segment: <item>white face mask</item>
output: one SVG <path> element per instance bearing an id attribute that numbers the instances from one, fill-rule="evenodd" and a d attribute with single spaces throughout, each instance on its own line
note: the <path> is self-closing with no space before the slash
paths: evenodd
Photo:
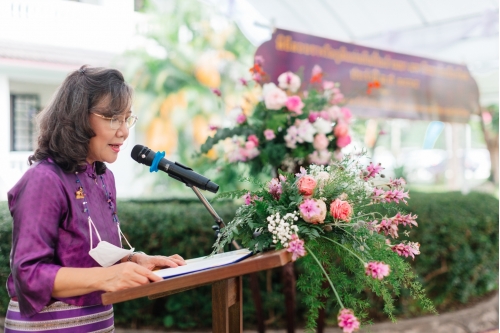
<path id="1" fill-rule="evenodd" d="M 116 246 L 106 241 L 102 241 L 98 232 L 90 216 L 88 217 L 90 240 L 90 247 L 89 254 L 97 263 L 103 267 L 107 267 L 111 266 L 119 261 L 126 256 L 131 254 L 135 250 L 131 246 L 128 241 L 122 233 L 117 223 L 118 232 L 119 236 L 123 236 L 130 248 L 129 250 L 124 249 Z M 95 248 L 91 248 L 93 247 L 92 231 L 91 226 L 93 226 L 99 239 L 99 242 Z"/>

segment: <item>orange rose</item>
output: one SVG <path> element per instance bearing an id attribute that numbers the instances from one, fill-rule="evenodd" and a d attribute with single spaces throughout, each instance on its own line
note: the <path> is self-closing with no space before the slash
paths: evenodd
<path id="1" fill-rule="evenodd" d="M 298 187 L 299 193 L 303 195 L 308 197 L 312 195 L 316 186 L 317 182 L 316 181 L 313 177 L 309 176 L 302 176 L 299 180 L 297 186 L 298 184 Z"/>
<path id="2" fill-rule="evenodd" d="M 353 212 L 352 208 L 348 202 L 338 199 L 336 199 L 331 203 L 330 208 L 330 212 L 333 217 L 333 218 L 346 221 L 348 223 Z"/>

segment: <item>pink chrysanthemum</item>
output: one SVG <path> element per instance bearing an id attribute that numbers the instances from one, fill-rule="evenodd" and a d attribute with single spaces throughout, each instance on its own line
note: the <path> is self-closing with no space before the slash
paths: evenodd
<path id="1" fill-rule="evenodd" d="M 401 190 L 393 189 L 395 190 L 390 190 L 385 192 L 383 196 L 384 197 L 384 201 L 389 202 L 387 203 L 394 202 L 399 203 L 400 200 L 406 204 L 407 204 L 407 202 L 404 198 L 409 198 L 408 192 L 405 192 Z"/>
<path id="2" fill-rule="evenodd" d="M 410 242 L 407 244 L 402 243 L 392 246 L 391 248 L 394 252 L 401 256 L 407 257 L 410 256 L 414 259 L 416 255 L 420 254 L 419 248 L 420 246 L 421 245 L 417 242 Z"/>
<path id="3" fill-rule="evenodd" d="M 371 197 L 374 203 L 377 203 L 382 201 L 383 199 L 383 194 L 386 192 L 383 190 L 375 187 L 373 190 L 372 197 Z"/>
<path id="4" fill-rule="evenodd" d="M 282 193 L 282 186 L 280 180 L 277 178 L 273 178 L 268 184 L 269 188 L 269 192 L 273 197 L 274 199 L 279 200 Z"/>
<path id="5" fill-rule="evenodd" d="M 392 188 L 403 189 L 403 188 L 406 184 L 406 180 L 405 182 L 404 178 L 400 178 L 396 179 L 390 179 L 388 186 Z"/>
<path id="6" fill-rule="evenodd" d="M 378 233 L 382 233 L 383 232 L 385 236 L 389 235 L 393 238 L 398 238 L 398 226 L 390 219 L 386 218 L 381 221 L 379 225 L 376 226 L 377 231 Z"/>
<path id="7" fill-rule="evenodd" d="M 389 265 L 387 265 L 381 262 L 370 262 L 367 264 L 365 264 L 365 271 L 366 275 L 370 276 L 376 279 L 381 280 L 386 276 L 388 276 L 390 272 L 390 268 Z"/>
<path id="8" fill-rule="evenodd" d="M 352 310 L 344 308 L 340 311 L 337 320 L 338 318 L 338 324 L 340 328 L 342 328 L 344 333 L 351 333 L 359 329 L 360 325 L 359 321 L 358 320 L 355 316 Z"/>
<path id="9" fill-rule="evenodd" d="M 393 223 L 397 225 L 401 224 L 404 226 L 408 225 L 411 227 L 413 226 L 411 225 L 418 226 L 417 222 L 416 221 L 417 215 L 412 215 L 411 213 L 406 215 L 402 215 L 398 212 L 392 219 Z"/>
<path id="10" fill-rule="evenodd" d="M 292 254 L 292 261 L 295 261 L 297 258 L 305 256 L 306 252 L 304 246 L 304 241 L 298 238 L 299 237 L 295 234 L 291 234 L 291 240 L 288 244 L 287 252 L 291 252 Z"/>
<path id="11" fill-rule="evenodd" d="M 305 199 L 299 206 L 300 213 L 302 218 L 307 222 L 315 224 L 322 223 L 326 216 L 326 204 L 322 200 L 312 199 Z"/>
<path id="12" fill-rule="evenodd" d="M 320 214 L 320 209 L 318 208 L 314 199 L 306 199 L 299 206 L 300 211 L 303 216 L 309 217 Z"/>
<path id="13" fill-rule="evenodd" d="M 299 179 L 304 176 L 307 175 L 307 172 L 305 168 L 301 166 L 300 168 L 300 172 L 295 174 L 296 178 Z"/>
<path id="14" fill-rule="evenodd" d="M 252 197 L 250 192 L 247 192 L 243 197 L 243 198 L 245 201 L 245 205 L 250 205 L 252 202 Z"/>
<path id="15" fill-rule="evenodd" d="M 370 163 L 363 174 L 363 179 L 366 181 L 371 178 L 373 178 L 378 174 L 379 174 L 382 169 L 381 164 L 375 165 L 371 162 Z"/>

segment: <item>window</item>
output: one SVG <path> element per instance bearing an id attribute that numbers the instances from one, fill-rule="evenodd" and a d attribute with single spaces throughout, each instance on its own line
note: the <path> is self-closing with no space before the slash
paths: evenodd
<path id="1" fill-rule="evenodd" d="M 33 151 L 35 146 L 34 129 L 35 129 L 34 118 L 37 113 L 40 109 L 39 97 L 37 95 L 23 94 L 10 94 L 11 108 L 11 151 Z"/>

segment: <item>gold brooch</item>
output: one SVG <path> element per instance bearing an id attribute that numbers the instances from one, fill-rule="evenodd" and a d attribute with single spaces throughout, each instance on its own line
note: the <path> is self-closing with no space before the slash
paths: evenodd
<path id="1" fill-rule="evenodd" d="M 85 195 L 83 191 L 83 188 L 80 186 L 78 190 L 75 192 L 76 198 L 77 199 L 83 199 Z"/>

